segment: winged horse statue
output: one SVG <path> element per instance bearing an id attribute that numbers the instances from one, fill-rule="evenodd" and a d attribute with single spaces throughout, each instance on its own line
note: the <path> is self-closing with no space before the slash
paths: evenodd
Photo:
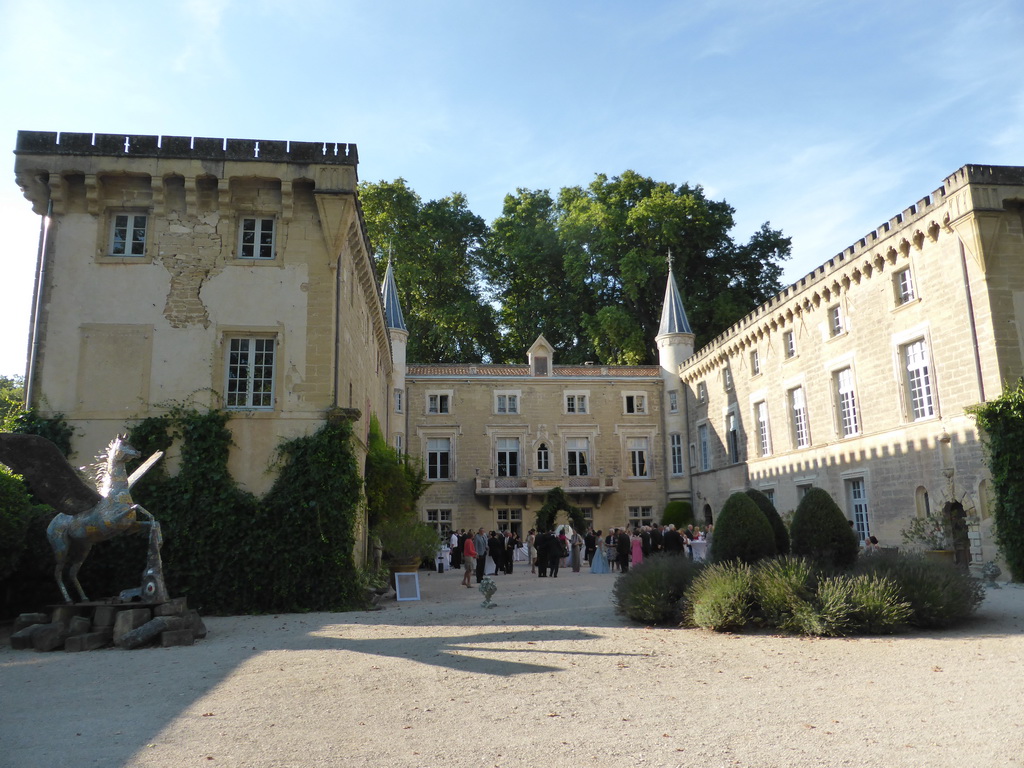
<path id="1" fill-rule="evenodd" d="M 70 562 L 69 577 L 83 603 L 88 600 L 78 580 L 78 572 L 93 545 L 124 533 L 135 533 L 147 528 L 150 533 L 150 547 L 141 591 L 149 598 L 162 602 L 167 599 L 159 553 L 162 540 L 159 524 L 147 510 L 132 501 L 130 489 L 164 453 L 157 452 L 129 477 L 124 462 L 141 454 L 127 443 L 126 436 L 114 437 L 92 467 L 93 487 L 86 483 L 67 461 L 57 446 L 47 439 L 36 435 L 0 433 L 0 461 L 25 478 L 34 494 L 42 501 L 56 509 L 57 513 L 47 528 L 47 535 L 56 559 L 55 578 L 66 603 L 73 602 L 64 583 L 63 571 Z"/>

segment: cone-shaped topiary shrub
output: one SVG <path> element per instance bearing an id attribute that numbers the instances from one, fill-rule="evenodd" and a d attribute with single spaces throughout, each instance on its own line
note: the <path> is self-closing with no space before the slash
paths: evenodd
<path id="1" fill-rule="evenodd" d="M 774 534 L 777 554 L 786 556 L 790 551 L 790 536 L 784 522 L 773 504 L 766 495 L 756 489 L 751 488 L 744 491 L 757 505 L 767 519 L 772 528 Z"/>
<path id="2" fill-rule="evenodd" d="M 664 510 L 661 521 L 663 525 L 674 524 L 676 528 L 681 530 L 690 524 L 694 523 L 693 511 L 690 503 L 686 501 L 675 500 L 668 503 Z"/>
<path id="3" fill-rule="evenodd" d="M 766 557 L 771 557 L 776 553 L 775 540 L 771 526 L 765 516 L 754 502 L 745 493 L 739 492 L 729 497 L 718 516 L 712 538 L 710 555 L 713 562 L 722 562 L 738 560 L 749 564 Z"/>
<path id="4" fill-rule="evenodd" d="M 849 522 L 836 503 L 824 489 L 811 488 L 800 502 L 795 512 L 790 529 L 791 552 L 795 555 L 808 557 L 821 567 L 849 568 L 856 562 L 858 554 L 858 542 Z"/>

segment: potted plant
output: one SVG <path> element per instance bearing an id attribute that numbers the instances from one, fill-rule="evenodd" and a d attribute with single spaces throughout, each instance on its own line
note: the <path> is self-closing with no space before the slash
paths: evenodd
<path id="1" fill-rule="evenodd" d="M 388 520 L 375 528 L 375 533 L 379 538 L 382 546 L 384 559 L 391 573 L 417 571 L 425 559 L 433 560 L 441 546 L 439 535 L 433 527 L 414 518 Z"/>
<path id="2" fill-rule="evenodd" d="M 947 515 L 936 516 L 929 512 L 922 516 L 915 517 L 907 527 L 901 530 L 901 535 L 904 543 L 913 548 L 923 550 L 926 555 L 951 562 L 954 560 L 952 526 Z"/>

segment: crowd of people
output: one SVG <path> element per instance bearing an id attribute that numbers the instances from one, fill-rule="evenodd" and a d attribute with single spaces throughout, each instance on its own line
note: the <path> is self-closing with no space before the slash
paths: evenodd
<path id="1" fill-rule="evenodd" d="M 626 572 L 645 558 L 657 553 L 694 557 L 694 542 L 710 543 L 714 528 L 710 524 L 703 530 L 692 524 L 678 530 L 675 525 L 652 524 L 634 527 L 613 528 L 606 536 L 602 530 L 590 529 L 583 535 L 564 525 L 550 530 L 538 531 L 531 528 L 524 541 L 512 530 L 486 532 L 483 526 L 475 532 L 464 530 L 450 532 L 451 569 L 464 571 L 462 585 L 471 588 L 473 577 L 478 585 L 485 575 L 512 574 L 516 552 L 524 549 L 531 573 L 543 578 L 557 578 L 560 568 L 568 567 L 579 573 L 586 564 L 592 573 Z"/>

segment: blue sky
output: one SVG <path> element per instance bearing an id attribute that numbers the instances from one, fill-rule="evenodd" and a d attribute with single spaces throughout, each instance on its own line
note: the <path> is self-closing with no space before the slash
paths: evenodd
<path id="1" fill-rule="evenodd" d="M 503 196 L 520 188 L 556 190 L 631 169 L 659 180 L 702 185 L 712 198 L 727 200 L 737 210 L 734 237 L 743 242 L 766 220 L 793 238 L 793 255 L 783 278 L 792 283 L 934 189 L 963 164 L 1024 165 L 1024 8 L 1020 0 L 856 0 L 692 0 L 685 2 L 493 2 L 461 0 L 357 3 L 335 0 L 187 0 L 171 3 L 0 0 L 0 143 L 13 151 L 17 129 L 347 142 L 359 145 L 361 180 L 404 178 L 426 200 L 462 191 L 472 210 L 490 221 L 500 213 Z M 0 189 L 0 219 L 5 235 L 0 263 L 0 375 L 23 373 L 39 223 L 9 174 Z"/>

